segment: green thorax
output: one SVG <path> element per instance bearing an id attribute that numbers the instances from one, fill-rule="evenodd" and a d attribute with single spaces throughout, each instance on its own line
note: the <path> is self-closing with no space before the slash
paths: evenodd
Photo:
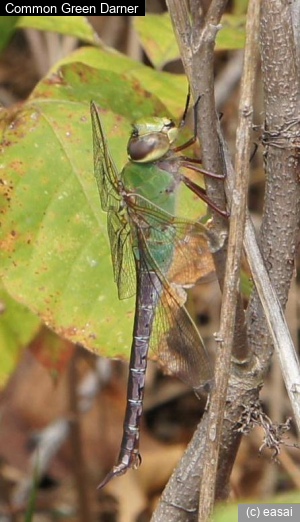
<path id="1" fill-rule="evenodd" d="M 175 184 L 173 175 L 165 170 L 161 169 L 154 163 L 137 164 L 129 161 L 122 170 L 121 177 L 125 190 L 139 194 L 169 214 L 175 215 Z M 143 233 L 146 238 L 148 248 L 155 263 L 159 268 L 162 273 L 166 275 L 172 260 L 174 249 L 174 239 L 175 229 L 166 216 L 166 221 L 158 223 L 154 220 L 153 225 L 148 232 L 143 227 Z M 132 242 L 134 254 L 137 259 L 141 258 L 138 245 L 138 240 L 135 228 L 132 229 Z M 151 223 L 151 217 L 148 216 L 148 222 Z"/>
<path id="2" fill-rule="evenodd" d="M 175 210 L 175 189 L 174 176 L 165 170 L 161 169 L 154 163 L 134 163 L 129 161 L 122 170 L 121 175 L 121 179 L 124 185 L 125 190 L 136 193 L 151 201 L 151 202 L 170 214 L 174 216 Z"/>

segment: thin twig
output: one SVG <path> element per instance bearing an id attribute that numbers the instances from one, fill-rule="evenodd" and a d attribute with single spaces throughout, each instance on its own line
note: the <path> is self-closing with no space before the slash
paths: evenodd
<path id="1" fill-rule="evenodd" d="M 216 497 L 225 499 L 228 493 L 228 481 L 240 440 L 239 433 L 234 429 L 240 412 L 244 405 L 257 399 L 264 375 L 267 370 L 272 352 L 268 339 L 268 329 L 263 323 L 263 311 L 258 297 L 252 307 L 248 319 L 253 357 L 252 366 L 232 365 L 232 374 L 227 396 L 226 412 L 223 429 L 218 471 Z M 270 27 L 262 44 L 272 47 L 266 85 L 280 91 L 275 94 L 267 93 L 265 98 L 271 100 L 275 105 L 268 113 L 277 115 L 283 124 L 292 111 L 295 119 L 299 113 L 297 105 L 293 103 L 295 92 L 299 92 L 298 78 L 295 72 L 293 49 L 294 43 L 291 38 L 292 25 L 290 20 L 289 5 L 276 0 L 271 2 L 264 0 L 265 9 Z M 204 449 L 204 437 L 207 426 L 207 414 L 202 420 L 166 488 L 152 519 L 153 522 L 167 522 L 177 520 L 192 522 L 197 519 L 198 485 L 203 478 L 202 462 Z M 278 344 L 290 351 L 291 356 L 285 356 L 285 360 L 293 364 L 292 375 L 296 396 L 299 380 L 298 365 L 279 301 L 271 285 L 249 216 L 247 215 L 245 234 L 245 243 L 256 283 L 266 310 L 271 307 L 269 320 Z M 289 156 L 284 154 L 284 149 L 279 149 L 276 168 L 286 173 L 284 179 L 278 175 L 275 185 L 276 191 L 280 185 L 282 192 L 281 199 L 284 203 L 284 208 L 290 207 L 290 212 L 286 211 L 282 217 L 282 211 L 277 209 L 279 221 L 276 225 L 281 241 L 284 237 L 283 232 L 289 231 L 289 243 L 285 243 L 286 251 L 278 253 L 276 237 L 272 238 L 272 250 L 273 258 L 277 254 L 279 266 L 286 268 L 295 253 L 295 243 L 294 236 L 296 227 L 294 217 L 298 207 L 297 199 L 300 188 L 296 183 L 297 171 L 295 164 L 297 156 L 292 139 L 286 136 L 286 145 L 289 150 Z M 224 156 L 228 178 L 229 195 L 233 185 L 234 173 L 227 147 L 217 122 L 219 141 Z M 280 300 L 284 306 L 289 285 L 290 265 L 288 272 L 280 270 L 276 282 L 276 290 L 280 291 Z M 194 75 L 206 75 L 205 61 Z M 264 244 L 270 249 L 267 232 L 262 238 L 261 248 Z M 192 64 L 188 64 L 191 69 L 186 69 L 188 74 L 194 74 Z M 270 195 L 270 205 L 274 204 L 274 195 Z M 175 2 L 169 2 L 175 10 Z M 280 55 L 280 71 L 277 63 Z M 189 56 L 191 51 L 187 50 L 185 56 Z M 183 43 L 180 50 L 185 53 Z M 289 90 L 293 92 L 293 98 L 289 95 Z M 276 13 L 276 25 L 273 19 Z M 273 226 L 270 219 L 269 228 Z M 269 236 L 275 236 L 273 231 Z"/>
<path id="2" fill-rule="evenodd" d="M 294 271 L 294 261 L 299 239 L 300 187 L 299 183 L 300 167 L 299 149 L 300 123 L 299 117 L 300 101 L 299 71 L 297 71 L 295 46 L 290 5 L 282 0 L 265 0 L 262 4 L 260 33 L 262 74 L 264 90 L 265 114 L 265 126 L 261 141 L 265 149 L 264 155 L 266 175 L 266 182 L 263 215 L 260 233 L 260 249 L 269 275 L 282 307 L 286 304 L 290 284 Z M 257 292 L 253 292 L 250 299 L 247 314 L 249 326 L 249 341 L 253 348 L 254 353 L 259 355 L 259 364 L 265 368 L 269 366 L 272 347 L 267 324 L 263 319 L 263 313 Z"/>
<path id="3" fill-rule="evenodd" d="M 214 99 L 214 44 L 222 13 L 225 9 L 227 0 L 212 0 L 203 29 L 198 29 L 204 23 L 199 12 L 198 19 L 194 14 L 193 25 L 191 25 L 186 0 L 167 0 L 167 3 L 183 63 L 195 101 L 201 95 L 201 100 L 198 112 L 198 127 L 201 144 L 204 169 L 212 172 L 221 173 L 222 169 L 222 160 L 219 152 L 217 130 L 217 118 Z M 209 196 L 219 208 L 225 208 L 225 193 L 220 188 L 219 183 L 213 180 L 207 180 L 207 187 Z M 215 220 L 215 227 L 220 227 L 220 232 L 226 227 L 226 223 L 216 215 Z"/>
<path id="4" fill-rule="evenodd" d="M 227 4 L 226 0 L 212 0 L 204 21 L 201 20 L 201 15 L 198 8 L 198 19 L 195 11 L 192 26 L 191 24 L 186 2 L 181 0 L 167 0 L 168 7 L 184 66 L 194 98 L 201 96 L 198 113 L 198 132 L 201 145 L 201 153 L 204 169 L 212 172 L 221 173 L 223 169 L 223 163 L 220 149 L 217 129 L 218 125 L 218 117 L 216 112 L 214 96 L 214 48 L 216 35 L 221 26 L 219 22 Z M 237 359 L 245 363 L 248 359 L 248 350 L 244 312 L 241 299 L 239 295 L 237 310 L 233 351 Z M 224 209 L 226 204 L 224 187 L 222 183 L 211 178 L 205 177 L 206 190 L 209 197 L 217 207 Z M 221 289 L 223 289 L 227 249 L 227 239 L 223 246 L 214 256 L 217 275 Z M 214 229 L 219 235 L 224 237 L 228 228 L 228 223 L 221 217 L 214 211 Z"/>
<path id="5" fill-rule="evenodd" d="M 261 302 L 275 349 L 278 354 L 285 383 L 290 399 L 298 429 L 300 432 L 300 367 L 298 357 L 286 322 L 281 304 L 273 287 L 266 269 L 264 260 L 257 242 L 255 230 L 248 211 L 247 211 L 246 218 L 244 242 L 244 246 L 253 281 Z M 228 150 L 223 138 L 220 133 L 220 139 L 222 143 L 227 172 L 227 193 L 229 200 L 233 188 L 235 175 Z M 263 366 L 262 361 L 258 361 L 258 366 Z"/>
<path id="6" fill-rule="evenodd" d="M 275 349 L 279 357 L 282 372 L 299 432 L 300 432 L 300 367 L 298 357 L 285 320 L 284 313 L 276 293 L 271 283 L 255 238 L 255 231 L 249 219 L 246 225 L 245 240 L 245 248 L 254 283 L 259 295 L 272 338 Z"/>
<path id="7" fill-rule="evenodd" d="M 261 40 L 262 58 L 266 96 L 266 125 L 269 130 L 276 127 L 278 131 L 266 145 L 267 185 L 261 239 L 261 248 L 258 247 L 254 228 L 248 212 L 246 220 L 244 246 L 257 293 L 252 295 L 247 312 L 250 325 L 249 332 L 257 364 L 257 372 L 266 372 L 272 353 L 268 330 L 279 357 L 281 368 L 297 425 L 300 431 L 300 367 L 298 357 L 287 326 L 282 308 L 286 303 L 290 281 L 293 273 L 294 259 L 298 242 L 300 194 L 299 185 L 299 91 L 299 80 L 297 72 L 292 28 L 290 6 L 279 0 L 265 0 L 262 4 Z M 228 199 L 233 189 L 234 173 L 227 147 L 219 128 L 219 135 L 225 159 L 227 174 L 226 192 Z M 284 138 L 284 146 L 279 149 L 275 147 L 277 138 Z M 268 329 L 264 328 L 263 316 L 260 301 L 266 318 Z M 293 129 L 289 126 L 294 121 Z M 274 26 L 278 30 L 273 33 Z M 271 284 L 269 273 L 273 279 Z"/>
<path id="8" fill-rule="evenodd" d="M 278 353 L 283 375 L 298 427 L 300 429 L 300 379 L 298 358 L 285 322 L 284 315 L 281 307 L 285 307 L 291 280 L 293 276 L 295 259 L 299 238 L 300 189 L 299 185 L 300 165 L 299 149 L 300 145 L 300 89 L 290 5 L 282 0 L 266 0 L 262 3 L 260 24 L 262 68 L 265 100 L 266 122 L 262 141 L 265 147 L 266 183 L 263 219 L 260 235 L 261 247 L 257 252 L 247 243 L 249 236 L 254 235 L 250 223 L 246 225 L 245 246 L 257 292 L 252 294 L 247 313 L 249 324 L 249 339 L 262 368 L 266 371 L 272 354 L 272 345 L 269 332 Z M 257 265 L 257 258 L 262 255 L 265 265 Z M 262 304 L 267 323 L 264 320 L 259 300 Z"/>
<path id="9" fill-rule="evenodd" d="M 236 169 L 235 186 L 232 195 L 231 213 L 226 270 L 223 293 L 221 315 L 220 342 L 215 365 L 215 387 L 212 392 L 210 404 L 207 436 L 203 467 L 203 475 L 206 479 L 201 482 L 200 492 L 198 522 L 206 522 L 210 518 L 214 505 L 219 449 L 222 431 L 227 392 L 228 382 L 230 371 L 231 353 L 233 344 L 237 301 L 240 273 L 240 265 L 243 246 L 243 240 L 247 201 L 249 174 L 249 159 L 250 155 L 254 92 L 258 52 L 258 41 L 260 0 L 250 0 L 248 8 L 244 65 L 241 88 L 241 95 L 239 109 L 239 125 L 237 130 L 236 147 Z"/>

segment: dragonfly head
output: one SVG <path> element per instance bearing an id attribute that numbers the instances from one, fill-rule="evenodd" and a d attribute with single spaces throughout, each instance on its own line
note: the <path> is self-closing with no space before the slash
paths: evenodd
<path id="1" fill-rule="evenodd" d="M 133 125 L 133 129 L 128 143 L 127 150 L 129 158 L 132 162 L 142 163 L 153 162 L 160 159 L 169 151 L 172 144 L 177 139 L 178 130 L 173 121 L 168 118 L 158 118 L 155 117 L 143 120 L 140 120 Z"/>

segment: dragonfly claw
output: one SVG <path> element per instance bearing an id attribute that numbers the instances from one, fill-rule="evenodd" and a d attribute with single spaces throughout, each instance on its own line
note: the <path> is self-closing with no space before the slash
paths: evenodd
<path id="1" fill-rule="evenodd" d="M 112 468 L 112 469 L 105 477 L 102 481 L 97 487 L 97 489 L 101 489 L 116 476 L 120 476 L 126 473 L 128 469 L 132 468 L 133 469 L 137 469 L 141 463 L 142 459 L 139 453 L 134 453 L 134 454 L 130 456 L 130 460 L 126 463 L 122 462 Z"/>
<path id="2" fill-rule="evenodd" d="M 134 460 L 133 458 L 132 466 L 131 464 L 132 469 L 137 470 L 139 466 L 140 466 L 142 462 L 142 458 L 140 454 L 138 452 L 135 456 Z"/>
<path id="3" fill-rule="evenodd" d="M 113 467 L 112 469 L 105 477 L 102 481 L 97 487 L 97 489 L 101 489 L 116 476 L 120 476 L 126 473 L 126 472 L 128 468 L 129 467 L 122 463 L 118 465 Z"/>

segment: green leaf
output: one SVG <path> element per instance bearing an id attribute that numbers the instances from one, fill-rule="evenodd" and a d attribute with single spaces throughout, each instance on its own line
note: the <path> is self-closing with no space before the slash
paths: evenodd
<path id="1" fill-rule="evenodd" d="M 153 114 L 167 115 L 165 107 L 159 100 L 142 89 L 138 81 L 124 75 L 120 75 L 112 71 L 95 69 L 82 63 L 73 63 L 70 65 L 62 65 L 58 72 L 49 75 L 39 86 L 34 92 L 31 97 L 31 101 L 42 103 L 48 100 L 52 103 L 59 102 L 69 102 L 89 104 L 91 100 L 96 100 L 101 108 L 109 108 L 112 112 L 124 116 L 131 122 L 145 116 L 149 116 Z"/>
<path id="2" fill-rule="evenodd" d="M 159 69 L 163 68 L 166 63 L 180 58 L 178 46 L 174 35 L 170 18 L 168 12 L 163 14 L 148 14 L 144 17 L 134 17 L 134 26 L 144 49 L 149 59 L 156 68 Z"/>
<path id="3" fill-rule="evenodd" d="M 61 67 L 59 71 L 52 73 L 38 85 L 28 102 L 14 114 L 14 121 L 6 128 L 2 146 L 4 150 L 0 170 L 3 209 L 0 240 L 1 260 L 0 265 L 5 286 L 13 296 L 41 317 L 45 323 L 59 334 L 92 350 L 113 357 L 127 357 L 129 350 L 134 311 L 134 299 L 119 302 L 113 278 L 106 223 L 106 214 L 102 212 L 93 172 L 91 123 L 88 104 L 92 98 L 101 108 L 100 114 L 117 167 L 121 169 L 127 159 L 126 146 L 133 119 L 154 114 L 162 115 L 168 112 L 157 98 L 144 90 L 136 78 L 86 66 L 82 63 L 71 63 Z M 189 209 L 189 216 L 193 206 L 198 215 L 203 206 L 190 195 L 180 207 Z"/>
<path id="4" fill-rule="evenodd" d="M 226 505 L 219 503 L 216 507 L 214 511 L 214 518 L 215 522 L 238 522 L 238 504 L 234 503 L 226 504 Z"/>
<path id="5" fill-rule="evenodd" d="M 108 48 L 104 49 L 99 49 L 88 47 L 83 47 L 61 60 L 52 70 L 55 71 L 59 65 L 81 62 L 99 70 L 108 70 L 116 73 L 119 75 L 126 75 L 126 78 L 134 79 L 142 88 L 156 96 L 168 109 L 175 120 L 180 118 L 184 108 L 188 88 L 185 75 L 159 72 L 150 67 L 148 67 Z"/>
<path id="6" fill-rule="evenodd" d="M 234 0 L 233 5 L 233 13 L 236 15 L 246 14 L 247 10 L 248 2 L 248 0 Z"/>
<path id="7" fill-rule="evenodd" d="M 23 28 L 33 28 L 38 30 L 54 32 L 75 37 L 82 41 L 96 45 L 99 45 L 100 40 L 85 16 L 20 16 L 16 27 Z"/>
<path id="8" fill-rule="evenodd" d="M 4 49 L 11 37 L 15 29 L 15 27 L 20 17 L 18 16 L 0 16 L 0 50 Z"/>
<path id="9" fill-rule="evenodd" d="M 243 296 L 249 297 L 253 289 L 253 282 L 249 275 L 243 270 L 242 269 L 240 276 L 240 290 Z"/>
<path id="10" fill-rule="evenodd" d="M 244 48 L 245 40 L 245 16 L 241 15 L 239 16 L 235 15 L 225 14 L 222 18 L 222 29 L 218 32 L 216 40 L 216 50 L 231 50 Z"/>
<path id="11" fill-rule="evenodd" d="M 8 294 L 3 287 L 0 287 L 0 342 L 1 350 L 0 373 L 0 385 L 2 386 L 16 365 L 21 348 L 25 347 L 33 338 L 39 329 L 40 323 L 39 318 L 33 314 L 24 306 L 20 304 L 12 298 Z"/>
<path id="12" fill-rule="evenodd" d="M 135 28 L 138 34 L 144 50 L 152 64 L 158 69 L 163 68 L 166 63 L 180 58 L 180 55 L 177 43 L 173 30 L 169 14 L 148 14 L 144 17 L 136 17 L 134 21 Z M 222 28 L 217 34 L 215 50 L 229 50 L 243 48 L 245 39 L 245 17 L 243 16 L 225 14 L 222 18 Z"/>

